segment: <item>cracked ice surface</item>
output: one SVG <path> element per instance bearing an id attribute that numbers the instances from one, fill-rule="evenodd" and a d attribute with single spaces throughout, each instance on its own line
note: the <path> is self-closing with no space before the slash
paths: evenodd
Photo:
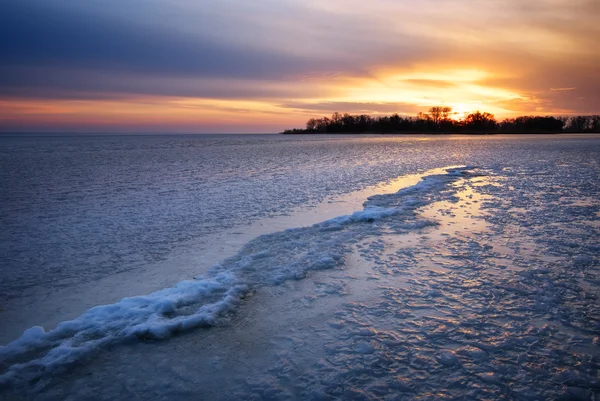
<path id="1" fill-rule="evenodd" d="M 197 277 L 207 292 L 190 302 L 160 304 L 149 324 L 165 324 L 193 316 L 199 305 L 211 305 L 223 300 L 227 289 L 240 285 L 239 297 L 224 313 L 205 323 L 215 326 L 157 341 L 174 333 L 144 326 L 131 343 L 115 342 L 55 367 L 43 368 L 48 348 L 87 344 L 113 332 L 102 325 L 73 342 L 67 330 L 39 345 L 30 343 L 27 353 L 10 346 L 2 351 L 22 367 L 3 367 L 12 395 L 41 399 L 251 399 L 358 399 L 386 400 L 421 399 L 597 399 L 600 393 L 600 321 L 599 286 L 600 214 L 597 152 L 585 158 L 561 149 L 555 162 L 540 158 L 495 161 L 425 179 L 422 183 L 393 195 L 371 196 L 364 210 L 307 227 L 273 233 L 249 242 L 235 255 L 217 264 L 207 276 Z M 218 283 L 212 288 L 202 279 Z"/>

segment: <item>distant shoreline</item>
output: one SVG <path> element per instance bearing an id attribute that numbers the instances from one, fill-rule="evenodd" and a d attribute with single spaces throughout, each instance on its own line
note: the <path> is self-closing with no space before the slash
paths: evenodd
<path id="1" fill-rule="evenodd" d="M 507 118 L 499 122 L 491 113 L 477 111 L 458 119 L 450 107 L 437 106 L 429 109 L 428 113 L 420 113 L 413 117 L 402 117 L 396 113 L 390 116 L 378 116 L 374 117 L 366 114 L 357 115 L 335 112 L 330 117 L 312 118 L 306 122 L 306 128 L 302 129 L 297 128 L 285 130 L 281 134 L 291 135 L 306 134 L 363 134 L 374 133 L 386 135 L 403 134 L 434 135 L 462 134 L 469 135 L 483 135 L 506 134 L 516 135 L 531 134 L 590 133 L 600 133 L 600 115 L 588 115 L 564 117 L 544 116 L 522 116 L 514 118 Z"/>
<path id="2" fill-rule="evenodd" d="M 280 132 L 279 135 L 358 135 L 373 135 L 388 136 L 403 135 L 426 136 L 448 136 L 453 135 L 476 136 L 510 135 L 562 135 L 566 134 L 571 135 L 582 135 L 599 134 L 599 132 L 442 132 L 438 133 L 426 132 L 290 132 Z"/>

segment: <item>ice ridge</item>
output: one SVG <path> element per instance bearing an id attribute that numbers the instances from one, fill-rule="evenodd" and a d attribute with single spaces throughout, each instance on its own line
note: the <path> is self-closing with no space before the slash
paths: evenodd
<path id="1" fill-rule="evenodd" d="M 236 255 L 217 264 L 205 276 L 181 282 L 174 286 L 146 295 L 125 298 L 114 304 L 94 307 L 75 319 L 60 323 L 56 328 L 47 331 L 39 325 L 26 330 L 20 338 L 0 348 L 0 387 L 26 386 L 43 376 L 55 373 L 103 348 L 132 340 L 163 339 L 195 328 L 212 326 L 221 318 L 233 311 L 247 293 L 263 286 L 277 285 L 287 280 L 303 278 L 309 271 L 333 268 L 341 265 L 350 246 L 360 239 L 381 233 L 378 222 L 385 219 L 389 226 L 400 232 L 413 230 L 436 223 L 417 217 L 417 209 L 437 200 L 451 198 L 453 193 L 449 184 L 470 173 L 471 167 L 447 169 L 447 174 L 427 176 L 417 184 L 393 194 L 372 196 L 366 201 L 363 209 L 352 214 L 338 217 L 307 227 L 296 228 L 261 236 L 247 243 Z"/>

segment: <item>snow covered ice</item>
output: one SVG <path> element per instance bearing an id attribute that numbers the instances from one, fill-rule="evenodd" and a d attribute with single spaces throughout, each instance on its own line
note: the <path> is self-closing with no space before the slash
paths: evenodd
<path id="1" fill-rule="evenodd" d="M 279 231 L 273 231 L 252 239 L 208 270 L 198 272 L 178 284 L 90 309 L 51 328 L 32 328 L 0 349 L 0 393 L 14 399 L 211 399 L 327 400 L 332 399 L 400 400 L 417 399 L 569 399 L 594 400 L 600 396 L 600 276 L 600 225 L 599 138 L 570 138 L 543 137 L 531 139 L 438 139 L 433 148 L 451 150 L 454 156 L 428 165 L 419 182 L 395 192 L 368 196 L 362 209 Z M 389 138 L 385 148 L 395 149 L 392 156 L 374 156 L 372 169 L 393 164 L 387 157 L 402 157 Z M 383 168 L 377 173 L 364 173 L 370 179 L 386 181 L 399 175 Z M 338 184 L 333 198 L 360 188 Z M 363 150 L 367 155 L 381 149 L 382 143 L 365 143 Z M 298 211 L 292 203 L 286 213 L 309 216 L 309 210 Z M 317 197 L 322 206 L 329 189 Z M 362 168 L 368 171 L 369 156 L 364 158 Z"/>

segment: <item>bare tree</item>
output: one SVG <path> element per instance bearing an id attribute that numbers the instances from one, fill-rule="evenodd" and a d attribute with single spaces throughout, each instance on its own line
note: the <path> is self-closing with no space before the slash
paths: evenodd
<path id="1" fill-rule="evenodd" d="M 434 125 L 439 128 L 443 122 L 449 120 L 449 117 L 452 111 L 452 107 L 442 106 L 436 106 L 429 109 L 429 114 Z"/>

